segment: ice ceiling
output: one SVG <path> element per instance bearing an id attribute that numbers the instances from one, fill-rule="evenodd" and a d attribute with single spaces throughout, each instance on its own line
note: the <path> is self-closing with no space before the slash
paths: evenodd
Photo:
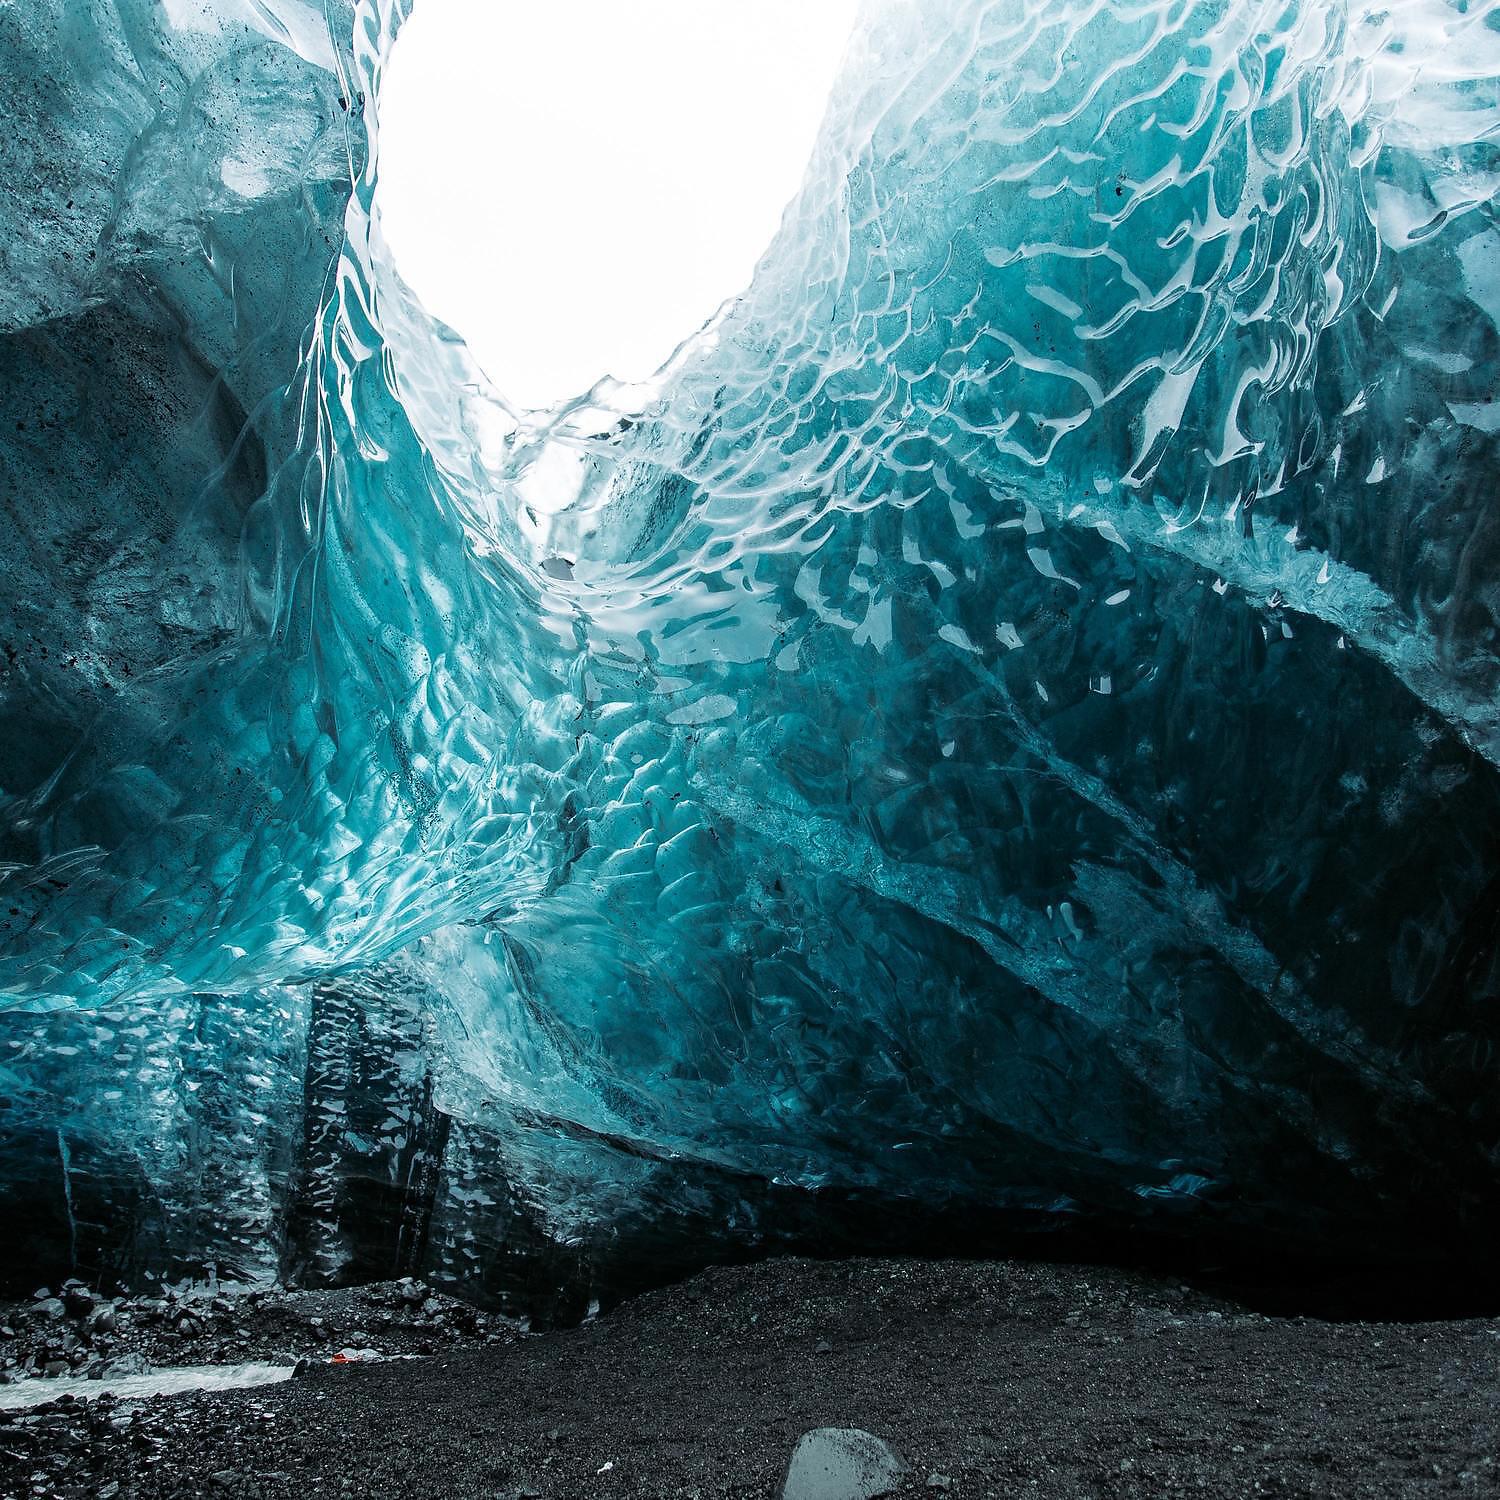
<path id="1" fill-rule="evenodd" d="M 608 383 L 552 411 L 517 416 L 400 281 L 373 215 L 381 70 L 405 7 L 274 0 L 37 0 L 0 9 L 0 159 L 10 191 L 0 249 L 0 467 L 6 511 L 3 622 L 0 1173 L 24 1225 L 10 1258 L 120 1271 L 211 1262 L 238 1275 L 343 1276 L 400 1265 L 490 1288 L 638 1234 L 763 1235 L 769 1198 L 810 1189 L 1240 1234 L 1257 1243 L 1482 1254 L 1497 1204 L 1496 992 L 1500 917 L 1500 524 L 1495 520 L 1500 30 L 1494 6 L 1093 0 L 869 0 L 804 185 L 746 293 L 641 396 Z"/>

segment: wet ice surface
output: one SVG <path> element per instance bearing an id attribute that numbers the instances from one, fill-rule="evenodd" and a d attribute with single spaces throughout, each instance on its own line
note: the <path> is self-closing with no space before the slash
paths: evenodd
<path id="1" fill-rule="evenodd" d="M 0 1387 L 0 1410 L 24 1409 L 44 1405 L 66 1396 L 78 1400 L 96 1399 L 107 1394 L 119 1400 L 138 1400 L 160 1395 L 172 1395 L 195 1391 L 222 1391 L 275 1384 L 293 1377 L 293 1366 L 250 1362 L 234 1365 L 202 1365 L 152 1371 L 144 1374 L 96 1379 L 41 1379 Z"/>

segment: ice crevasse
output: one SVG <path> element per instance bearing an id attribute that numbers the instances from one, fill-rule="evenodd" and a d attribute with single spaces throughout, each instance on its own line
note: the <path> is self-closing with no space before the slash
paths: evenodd
<path id="1" fill-rule="evenodd" d="M 407 7 L 388 0 L 32 0 L 0 5 L 0 482 L 6 586 L 0 596 L 0 1182 L 28 1216 L 6 1274 L 61 1256 L 101 1274 L 211 1263 L 232 1274 L 336 1277 L 400 1266 L 499 1291 L 626 1242 L 761 1238 L 823 1196 L 1244 1236 L 1259 1244 L 1479 1256 L 1496 1223 L 1500 892 L 1500 407 L 1500 16 L 1493 4 L 1274 0 L 867 0 L 805 181 L 750 284 L 646 386 L 601 385 L 548 412 L 514 410 L 402 282 L 380 229 L 380 75 Z"/>

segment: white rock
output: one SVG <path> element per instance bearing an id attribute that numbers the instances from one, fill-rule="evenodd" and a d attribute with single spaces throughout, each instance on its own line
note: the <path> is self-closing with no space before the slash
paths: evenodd
<path id="1" fill-rule="evenodd" d="M 781 1500 L 872 1500 L 891 1493 L 899 1483 L 905 1467 L 890 1446 L 878 1437 L 858 1429 L 821 1428 L 809 1432 L 800 1439 L 790 1461 Z"/>

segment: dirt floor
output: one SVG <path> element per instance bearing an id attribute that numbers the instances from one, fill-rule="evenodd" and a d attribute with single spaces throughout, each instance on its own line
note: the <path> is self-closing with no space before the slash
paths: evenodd
<path id="1" fill-rule="evenodd" d="M 494 1319 L 463 1329 L 464 1315 L 397 1285 L 356 1293 L 290 1294 L 270 1299 L 281 1333 L 267 1336 L 248 1303 L 232 1308 L 233 1354 L 313 1354 L 298 1379 L 249 1391 L 65 1402 L 0 1415 L 0 1496 L 447 1497 L 504 1500 L 626 1496 L 776 1497 L 797 1438 L 814 1427 L 860 1427 L 888 1441 L 908 1468 L 897 1494 L 953 1497 L 1498 1495 L 1500 1484 L 1500 1320 L 1364 1324 L 1268 1316 L 1147 1273 L 1012 1262 L 781 1260 L 712 1271 L 633 1300 L 575 1330 L 529 1336 Z M 420 1358 L 338 1366 L 326 1362 L 347 1330 L 431 1349 Z M 296 1314 L 301 1295 L 322 1297 L 318 1313 Z M 439 1330 L 407 1327 L 443 1315 Z"/>

